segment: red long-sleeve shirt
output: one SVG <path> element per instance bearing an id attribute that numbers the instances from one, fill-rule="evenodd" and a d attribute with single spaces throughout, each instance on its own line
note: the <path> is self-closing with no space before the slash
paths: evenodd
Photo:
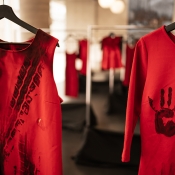
<path id="1" fill-rule="evenodd" d="M 126 120 L 124 146 L 122 156 L 122 161 L 127 163 L 130 159 L 130 150 L 133 134 L 138 118 L 140 118 L 141 151 L 139 175 L 161 175 L 159 174 L 171 175 L 175 174 L 175 118 L 174 114 L 175 108 L 175 58 L 174 54 L 175 52 L 175 36 L 170 33 L 166 33 L 163 25 L 162 27 L 141 38 L 138 42 L 135 51 L 131 75 L 128 98 Z"/>

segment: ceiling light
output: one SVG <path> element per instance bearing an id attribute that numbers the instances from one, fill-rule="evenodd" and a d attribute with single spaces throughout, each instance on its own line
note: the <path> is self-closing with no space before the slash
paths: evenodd
<path id="1" fill-rule="evenodd" d="M 103 8 L 110 8 L 111 4 L 116 0 L 98 0 L 99 5 Z"/>
<path id="2" fill-rule="evenodd" d="M 110 9 L 111 11 L 116 14 L 122 13 L 125 7 L 125 5 L 123 1 L 121 0 L 116 0 L 111 4 Z"/>

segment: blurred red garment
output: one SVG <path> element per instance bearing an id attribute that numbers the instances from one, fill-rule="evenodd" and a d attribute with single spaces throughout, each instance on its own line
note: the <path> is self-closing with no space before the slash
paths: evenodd
<path id="1" fill-rule="evenodd" d="M 82 67 L 80 71 L 80 72 L 82 75 L 86 75 L 87 63 L 87 46 L 88 42 L 87 39 L 82 39 L 84 40 L 80 40 L 79 43 L 79 56 L 82 61 Z"/>
<path id="2" fill-rule="evenodd" d="M 66 52 L 66 61 L 65 78 L 65 95 L 73 97 L 78 97 L 79 89 L 78 73 L 75 66 L 76 57 L 77 57 L 76 53 L 70 53 L 70 54 Z"/>
<path id="3" fill-rule="evenodd" d="M 31 42 L 30 45 L 22 44 L 0 44 L 0 152 L 1 156 L 0 167 L 0 175 L 19 175 L 23 174 L 28 175 L 36 174 L 45 175 L 62 175 L 62 129 L 61 106 L 60 104 L 62 101 L 58 94 L 56 86 L 53 77 L 53 57 L 55 48 L 58 42 L 58 40 L 39 29 L 35 37 Z"/>
<path id="4" fill-rule="evenodd" d="M 135 45 L 131 46 L 127 44 L 126 49 L 126 60 L 125 71 L 125 75 L 123 83 L 123 85 L 128 87 L 129 85 L 131 71 L 132 65 L 134 54 L 135 49 Z"/>
<path id="5" fill-rule="evenodd" d="M 121 60 L 121 49 L 120 49 L 121 47 L 122 37 L 117 37 L 119 36 L 112 37 L 109 36 L 105 37 L 102 41 L 102 48 L 103 52 L 102 59 L 102 68 L 103 70 L 107 70 L 111 68 L 121 68 L 123 66 Z"/>

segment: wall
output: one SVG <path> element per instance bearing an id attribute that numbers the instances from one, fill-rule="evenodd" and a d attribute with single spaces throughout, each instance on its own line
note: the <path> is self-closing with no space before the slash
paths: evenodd
<path id="1" fill-rule="evenodd" d="M 128 21 L 128 9 L 127 11 L 128 1 L 126 0 L 124 0 L 126 6 L 124 10 L 121 14 L 115 14 L 110 11 L 110 9 L 107 9 L 101 8 L 97 3 L 98 7 L 98 12 L 97 16 L 98 14 L 98 19 L 97 24 L 100 25 L 112 26 L 113 25 L 127 25 Z"/>
<path id="2" fill-rule="evenodd" d="M 119 14 L 115 14 L 110 11 L 110 9 L 105 9 L 100 7 L 98 3 L 97 4 L 97 21 L 97 25 L 102 26 L 106 26 L 111 27 L 119 25 L 127 25 L 128 23 L 128 0 L 124 0 L 125 6 L 125 8 L 123 12 Z M 95 37 L 101 39 L 101 36 L 107 35 L 111 32 L 113 32 L 117 35 L 126 35 L 124 34 L 128 31 L 124 30 L 113 30 L 112 28 L 108 30 L 99 30 L 95 35 L 97 36 Z"/>
<path id="3" fill-rule="evenodd" d="M 28 22 L 26 23 L 30 24 L 36 28 L 46 28 L 48 29 L 50 25 L 49 8 L 49 1 L 51 0 L 29 0 L 31 1 L 25 0 L 20 0 L 20 16 L 22 20 Z M 29 33 L 23 33 L 22 38 L 22 40 L 24 40 L 29 38 L 34 35 L 32 35 L 32 34 L 28 32 Z"/>
<path id="4" fill-rule="evenodd" d="M 67 28 L 69 29 L 86 30 L 87 26 L 91 24 L 92 25 L 96 23 L 96 1 L 94 0 L 68 0 L 66 1 L 67 13 L 67 22 L 66 20 Z"/>
<path id="5" fill-rule="evenodd" d="M 107 26 L 120 25 L 126 25 L 128 21 L 127 15 L 128 17 L 128 12 L 127 8 L 128 0 L 125 0 L 126 6 L 126 7 L 123 13 L 119 14 L 114 14 L 108 9 L 104 9 L 100 7 L 97 0 L 68 0 L 66 1 L 67 11 L 67 28 L 72 29 L 86 29 L 88 25 L 103 25 Z"/>

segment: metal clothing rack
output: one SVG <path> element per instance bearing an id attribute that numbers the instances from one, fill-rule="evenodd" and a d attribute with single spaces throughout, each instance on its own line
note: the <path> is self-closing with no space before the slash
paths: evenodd
<path id="1" fill-rule="evenodd" d="M 89 27 L 88 25 L 87 32 L 88 48 L 87 49 L 87 69 L 86 86 L 86 126 L 89 127 L 91 122 L 90 120 L 90 116 L 91 100 L 91 69 L 90 54 L 90 46 L 92 42 L 92 33 L 93 31 L 106 30 L 110 30 L 130 31 L 147 32 L 151 32 L 153 29 L 149 27 L 144 26 L 128 25 L 122 25 L 108 26 L 90 25 Z M 111 69 L 109 71 L 109 92 L 113 92 L 114 84 L 114 71 L 115 70 Z M 122 54 L 123 56 L 123 51 Z"/>

